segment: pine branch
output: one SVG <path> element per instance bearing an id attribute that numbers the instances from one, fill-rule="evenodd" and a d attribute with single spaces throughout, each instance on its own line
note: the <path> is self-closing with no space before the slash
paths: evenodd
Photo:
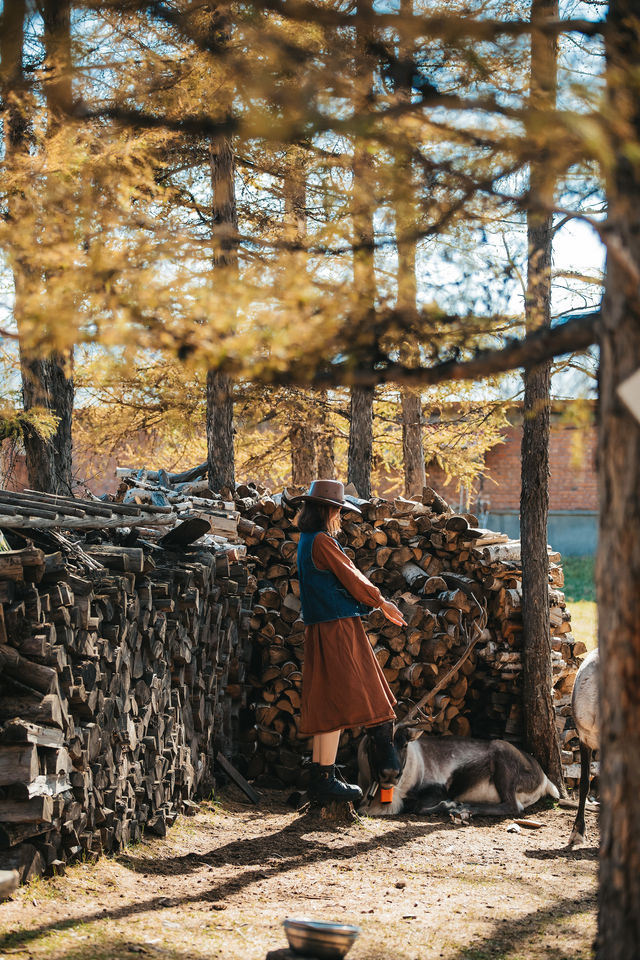
<path id="1" fill-rule="evenodd" d="M 565 323 L 538 331 L 520 340 L 509 341 L 502 349 L 479 351 L 473 359 L 462 362 L 456 358 L 428 367 L 409 368 L 400 363 L 384 361 L 367 366 L 351 367 L 344 363 L 317 372 L 310 378 L 301 376 L 295 369 L 273 375 L 272 383 L 304 383 L 308 386 L 326 388 L 342 385 L 369 387 L 386 383 L 422 387 L 455 380 L 477 380 L 504 373 L 522 367 L 532 367 L 563 354 L 585 350 L 598 341 L 597 327 L 601 318 L 600 310 L 574 316 Z"/>

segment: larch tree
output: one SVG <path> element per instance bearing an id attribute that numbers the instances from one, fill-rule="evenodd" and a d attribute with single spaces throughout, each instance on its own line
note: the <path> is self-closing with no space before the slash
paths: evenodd
<path id="1" fill-rule="evenodd" d="M 72 108 L 71 8 L 69 0 L 45 0 L 42 9 L 46 63 L 46 79 L 44 85 L 47 107 L 49 136 L 54 135 L 64 122 Z M 52 438 L 53 477 L 41 477 L 42 488 L 52 492 L 70 493 L 72 486 L 72 424 L 74 400 L 73 366 L 74 362 L 73 349 L 68 348 L 60 351 L 54 351 L 42 361 L 46 366 L 49 389 L 49 407 L 57 418 L 56 432 Z M 54 171 L 47 179 L 50 206 L 55 210 L 56 198 L 55 190 L 51 190 L 51 179 L 57 175 Z M 55 215 L 45 221 L 45 230 L 55 229 Z M 69 243 L 69 237 L 67 230 L 57 238 L 60 243 Z M 56 238 L 52 237 L 49 242 L 55 244 Z"/>
<path id="2" fill-rule="evenodd" d="M 417 279 L 416 270 L 418 222 L 412 161 L 399 151 L 395 159 L 397 196 L 395 207 L 397 255 L 397 306 L 402 315 L 412 317 L 416 314 L 417 298 Z M 420 495 L 426 483 L 426 476 L 423 437 L 422 395 L 420 390 L 401 390 L 402 438 L 404 474 L 404 491 L 406 496 Z M 405 341 L 401 347 L 402 360 L 408 365 L 420 361 L 415 344 Z M 400 16 L 405 19 L 413 14 L 413 0 L 400 0 Z M 404 59 L 412 54 L 401 43 L 400 54 Z"/>
<path id="3" fill-rule="evenodd" d="M 373 157 L 366 139 L 356 135 L 354 142 L 352 182 L 352 209 L 354 242 L 353 267 L 353 312 L 356 340 L 356 357 L 359 350 L 358 339 L 364 345 L 371 343 L 368 327 L 372 324 L 376 306 L 376 280 L 374 260 L 375 242 L 374 221 L 375 203 Z M 354 484 L 360 497 L 367 498 L 371 496 L 371 474 L 373 455 L 373 412 L 374 388 L 369 386 L 353 386 L 351 390 L 348 465 L 347 482 Z M 356 103 L 366 102 L 373 82 L 371 61 L 366 51 L 369 31 L 359 26 L 356 47 L 360 55 L 355 68 L 357 89 Z M 371 0 L 359 0 L 358 13 L 371 13 Z"/>
<path id="4" fill-rule="evenodd" d="M 638 149 L 640 142 L 640 110 L 637 92 L 637 72 L 640 61 L 640 21 L 638 5 L 630 0 L 611 0 L 607 20 L 606 48 L 607 66 L 607 100 L 604 113 L 610 137 L 605 158 L 610 160 L 607 171 L 608 223 L 611 231 L 600 337 L 598 468 L 600 489 L 599 539 L 596 575 L 599 625 L 601 724 L 601 825 L 598 934 L 596 949 L 597 960 L 635 960 L 640 954 L 640 633 L 640 421 L 623 402 L 618 389 L 640 367 L 640 165 Z"/>
<path id="5" fill-rule="evenodd" d="M 236 200 L 235 165 L 232 137 L 222 134 L 212 139 L 210 148 L 214 281 L 218 272 L 224 272 L 227 290 L 231 279 L 231 289 L 238 276 L 238 220 Z M 233 490 L 235 486 L 234 417 L 233 382 L 231 376 L 215 368 L 207 372 L 207 411 L 206 418 L 208 471 L 210 487 L 215 490 L 226 488 Z M 230 24 L 226 14 L 215 11 L 211 14 L 211 48 L 224 47 L 230 39 Z M 224 90 L 223 99 L 228 95 Z"/>
<path id="6" fill-rule="evenodd" d="M 17 184 L 27 176 L 35 99 L 24 74 L 24 31 L 28 11 L 23 0 L 10 0 L 3 6 L 0 48 L 7 111 L 4 137 L 6 174 L 15 181 L 7 196 L 7 216 L 21 231 L 23 238 L 7 251 L 13 274 L 14 315 L 18 329 L 23 406 L 24 413 L 41 412 L 52 419 L 53 428 L 43 433 L 27 417 L 22 434 L 30 486 L 46 492 L 70 492 L 72 483 L 71 434 L 73 404 L 72 351 L 68 349 L 57 350 L 46 344 L 46 331 L 39 330 L 39 318 L 33 314 L 33 304 L 47 299 L 47 277 L 34 256 L 38 243 L 47 247 L 63 240 L 47 232 L 56 230 L 56 221 L 50 224 L 45 210 L 55 208 L 55 188 L 51 181 L 57 175 L 50 172 L 46 187 L 46 204 L 42 219 L 35 216 L 29 200 Z M 47 113 L 47 133 L 39 145 L 46 158 L 47 142 L 57 133 L 61 119 L 71 108 L 70 12 L 68 3 L 47 3 L 43 5 L 44 41 L 46 72 L 44 84 Z M 31 254 L 27 253 L 23 235 L 31 230 Z M 36 232 L 47 234 L 37 241 Z"/>
<path id="7" fill-rule="evenodd" d="M 524 413 L 521 458 L 521 488 L 520 511 L 522 561 L 523 663 L 523 707 L 526 744 L 553 782 L 564 792 L 562 766 L 552 696 L 550 621 L 548 583 L 547 528 L 549 497 L 550 381 L 551 362 L 524 368 Z M 552 259 L 554 182 L 551 164 L 545 158 L 544 151 L 530 163 L 529 198 L 527 218 L 528 271 L 525 309 L 526 331 L 531 332 L 551 325 Z M 531 6 L 530 101 L 532 107 L 541 113 L 555 109 L 557 75 L 557 39 L 537 29 L 538 23 L 558 17 L 558 0 L 532 0 Z"/>
<path id="8" fill-rule="evenodd" d="M 288 268 L 295 271 L 300 291 L 301 308 L 306 289 L 307 259 L 304 249 L 307 231 L 306 196 L 306 152 L 303 146 L 294 145 L 287 152 L 283 181 L 284 235 L 285 247 L 291 247 L 291 261 Z M 318 477 L 318 460 L 316 418 L 313 404 L 301 402 L 296 406 L 288 436 L 291 449 L 291 480 L 293 485 L 307 487 Z"/>

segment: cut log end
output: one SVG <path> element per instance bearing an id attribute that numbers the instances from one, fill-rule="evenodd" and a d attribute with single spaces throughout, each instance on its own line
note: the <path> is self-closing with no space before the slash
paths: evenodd
<path id="1" fill-rule="evenodd" d="M 358 822 L 358 816 L 355 810 L 353 803 L 341 801 L 332 801 L 327 803 L 319 802 L 320 803 L 312 802 L 309 807 L 308 816 L 330 823 L 338 825 L 349 825 Z"/>

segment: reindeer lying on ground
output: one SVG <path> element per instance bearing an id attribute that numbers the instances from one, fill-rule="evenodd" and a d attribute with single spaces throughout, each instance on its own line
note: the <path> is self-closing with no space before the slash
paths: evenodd
<path id="1" fill-rule="evenodd" d="M 394 732 L 392 747 L 369 735 L 363 737 L 358 751 L 359 781 L 364 797 L 358 810 L 373 816 L 395 815 L 404 810 L 419 813 L 464 811 L 482 816 L 514 816 L 546 795 L 558 798 L 558 790 L 548 779 L 535 759 L 508 742 L 500 740 L 486 741 L 468 738 L 423 736 L 421 729 L 398 723 Z M 389 803 L 381 803 L 376 785 L 384 789 L 393 788 L 393 800 Z"/>
<path id="2" fill-rule="evenodd" d="M 578 809 L 568 846 L 573 847 L 582 845 L 585 841 L 585 806 L 591 780 L 591 761 L 592 751 L 599 749 L 599 654 L 597 648 L 585 657 L 576 675 L 572 696 L 572 710 L 580 742 L 580 753 L 581 767 Z"/>
<path id="3" fill-rule="evenodd" d="M 485 816 L 514 816 L 546 795 L 559 798 L 558 790 L 548 779 L 536 759 L 503 740 L 486 741 L 468 738 L 422 736 L 422 728 L 412 720 L 413 716 L 429 719 L 423 712 L 424 707 L 460 668 L 483 633 L 487 622 L 487 611 L 475 595 L 472 586 L 463 578 L 458 584 L 478 610 L 471 628 L 465 629 L 467 645 L 460 659 L 418 703 L 413 705 L 400 722 L 376 727 L 362 738 L 358 751 L 359 783 L 364 795 L 358 810 L 374 816 L 395 815 L 406 809 L 421 813 L 462 811 Z M 393 787 L 393 800 L 389 803 L 381 803 L 380 791 Z"/>

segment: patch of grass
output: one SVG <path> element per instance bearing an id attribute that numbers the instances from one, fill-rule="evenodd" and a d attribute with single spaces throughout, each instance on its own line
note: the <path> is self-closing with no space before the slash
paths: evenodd
<path id="1" fill-rule="evenodd" d="M 584 642 L 588 650 L 591 650 L 598 646 L 597 629 L 597 606 L 595 602 L 583 601 L 568 604 L 568 608 L 571 614 L 571 619 L 572 633 L 575 639 Z"/>
<path id="2" fill-rule="evenodd" d="M 55 900 L 59 893 L 59 891 L 54 880 L 41 877 L 36 877 L 29 882 L 23 889 L 23 896 L 37 902 L 44 900 Z"/>
<path id="3" fill-rule="evenodd" d="M 596 599 L 595 586 L 595 556 L 569 556 L 563 557 L 562 564 L 564 575 L 564 590 L 566 601 L 571 604 L 582 601 L 586 601 L 595 603 Z"/>
<path id="4" fill-rule="evenodd" d="M 597 612 L 595 586 L 595 556 L 566 556 L 562 561 L 565 582 L 564 589 L 565 597 L 571 614 L 572 632 L 575 638 L 585 643 L 589 651 L 597 646 Z"/>

